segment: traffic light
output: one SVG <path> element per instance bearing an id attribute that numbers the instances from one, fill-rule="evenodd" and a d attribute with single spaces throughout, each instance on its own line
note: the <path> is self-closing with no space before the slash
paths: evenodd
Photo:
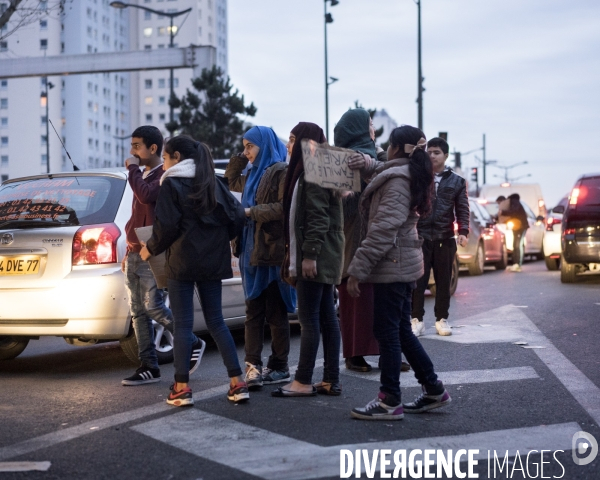
<path id="1" fill-rule="evenodd" d="M 453 152 L 455 157 L 455 168 L 461 168 L 461 152 Z"/>
<path id="2" fill-rule="evenodd" d="M 441 132 L 441 130 L 438 134 L 438 137 L 441 138 L 446 141 L 448 140 L 448 133 L 446 132 Z"/>
<path id="3" fill-rule="evenodd" d="M 472 167 L 471 170 L 471 181 L 476 184 L 478 183 L 478 168 L 476 167 Z"/>

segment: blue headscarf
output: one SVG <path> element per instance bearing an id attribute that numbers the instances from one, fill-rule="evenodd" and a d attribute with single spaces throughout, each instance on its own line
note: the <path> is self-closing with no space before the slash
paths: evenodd
<path id="1" fill-rule="evenodd" d="M 272 128 L 260 126 L 256 126 L 247 131 L 243 138 L 252 143 L 260 148 L 259 153 L 248 172 L 241 202 L 244 208 L 248 208 L 252 206 L 256 205 L 256 193 L 261 179 L 265 171 L 276 162 L 285 162 L 287 151 L 285 146 L 275 133 Z"/>

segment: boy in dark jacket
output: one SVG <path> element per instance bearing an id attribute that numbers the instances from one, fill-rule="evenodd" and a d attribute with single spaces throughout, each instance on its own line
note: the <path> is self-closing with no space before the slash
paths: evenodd
<path id="1" fill-rule="evenodd" d="M 152 324 L 153 319 L 163 325 L 169 333 L 173 331 L 173 319 L 170 309 L 165 305 L 163 291 L 158 288 L 148 263 L 142 260 L 139 253 L 142 248 L 135 231 L 136 228 L 152 225 L 154 221 L 154 211 L 160 187 L 159 181 L 163 173 L 161 154 L 164 139 L 158 128 L 151 126 L 143 126 L 136 129 L 132 134 L 130 157 L 126 161 L 126 166 L 129 172 L 128 180 L 134 194 L 131 217 L 126 225 L 127 253 L 122 262 L 122 269 L 125 274 L 125 284 L 129 299 L 130 312 L 138 346 L 141 365 L 132 376 L 122 380 L 122 385 L 138 385 L 160 381 L 160 372 L 154 344 L 154 328 Z M 145 167 L 143 172 L 139 167 Z"/>
<path id="2" fill-rule="evenodd" d="M 447 321 L 449 314 L 452 267 L 455 260 L 457 245 L 466 245 L 469 228 L 470 212 L 465 180 L 445 165 L 449 150 L 448 144 L 444 139 L 436 137 L 429 140 L 427 144 L 427 150 L 433 165 L 435 190 L 432 200 L 432 213 L 418 221 L 418 233 L 424 240 L 422 246 L 424 261 L 424 274 L 418 281 L 413 294 L 412 317 L 411 323 L 413 333 L 418 337 L 426 332 L 423 320 L 424 312 L 424 292 L 427 287 L 431 269 L 433 269 L 436 286 L 435 312 L 437 334 L 444 336 L 452 335 L 451 328 Z M 458 222 L 458 236 L 455 240 L 454 222 Z"/>

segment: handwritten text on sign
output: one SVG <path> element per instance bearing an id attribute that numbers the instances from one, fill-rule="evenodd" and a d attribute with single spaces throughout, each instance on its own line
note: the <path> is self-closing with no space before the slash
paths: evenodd
<path id="1" fill-rule="evenodd" d="M 334 147 L 324 144 L 319 144 L 313 140 L 302 139 L 302 147 L 305 176 L 306 181 L 317 184 L 324 188 L 346 190 L 352 190 L 359 193 L 361 189 L 359 170 L 351 170 L 348 166 L 348 160 L 355 152 L 351 150 Z"/>

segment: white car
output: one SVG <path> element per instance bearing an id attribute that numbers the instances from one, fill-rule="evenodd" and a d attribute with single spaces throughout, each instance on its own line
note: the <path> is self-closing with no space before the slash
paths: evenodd
<path id="1" fill-rule="evenodd" d="M 0 319 L 0 360 L 15 358 L 24 350 L 30 340 L 45 336 L 60 336 L 72 345 L 88 345 L 103 341 L 120 341 L 124 352 L 132 361 L 137 362 L 138 350 L 129 315 L 128 300 L 120 265 L 126 249 L 125 225 L 131 214 L 133 193 L 127 182 L 127 170 L 111 169 L 57 173 L 6 180 L 0 187 Z M 242 326 L 245 318 L 245 302 L 236 258 L 232 257 L 235 277 L 223 281 L 223 313 L 228 326 Z M 160 364 L 172 360 L 172 335 L 157 324 L 155 341 Z M 205 332 L 206 327 L 199 302 L 196 297 L 194 332 Z"/>
<path id="2" fill-rule="evenodd" d="M 534 256 L 540 260 L 544 258 L 543 242 L 545 226 L 544 219 L 541 215 L 536 217 L 531 209 L 525 202 L 521 201 L 528 218 L 529 227 L 526 232 L 525 241 L 524 255 Z M 506 245 L 509 255 L 512 255 L 514 246 L 513 226 L 511 220 L 508 223 L 496 223 L 498 228 L 505 236 Z M 491 203 L 484 199 L 479 199 L 478 202 L 485 207 L 492 217 L 497 217 L 498 211 L 498 206 L 496 202 Z"/>
<path id="3" fill-rule="evenodd" d="M 563 214 L 568 202 L 568 197 L 564 197 L 558 204 L 557 206 L 550 210 L 549 214 L 546 220 L 546 228 L 544 232 L 543 249 L 544 247 L 544 257 L 547 269 L 553 271 L 560 269 L 561 249 L 561 226 Z"/>

